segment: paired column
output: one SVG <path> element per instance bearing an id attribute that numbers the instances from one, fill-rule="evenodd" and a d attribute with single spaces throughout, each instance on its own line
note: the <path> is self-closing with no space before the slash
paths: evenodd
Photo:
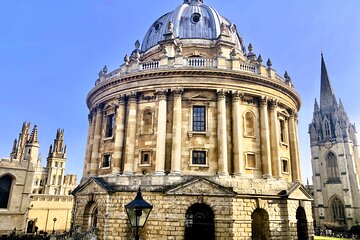
<path id="1" fill-rule="evenodd" d="M 270 104 L 270 127 L 271 143 L 270 141 L 271 148 L 272 168 L 272 172 L 274 177 L 278 178 L 282 177 L 281 160 L 280 162 L 279 144 L 280 140 L 279 136 L 280 134 L 278 117 L 277 116 L 277 108 L 278 104 L 276 100 L 272 100 Z"/>
<path id="2" fill-rule="evenodd" d="M 166 94 L 166 90 L 160 90 L 162 91 L 157 91 L 158 103 L 158 113 L 157 132 L 156 153 L 155 175 L 165 175 L 165 160 L 166 138 L 166 121 L 167 109 Z"/>
<path id="3" fill-rule="evenodd" d="M 93 138 L 95 123 L 95 116 L 93 111 L 90 111 L 89 116 L 88 114 L 89 125 L 87 142 L 84 163 L 83 176 L 85 177 L 89 176 L 90 172 L 91 156 L 92 150 Z"/>
<path id="4" fill-rule="evenodd" d="M 226 100 L 225 91 L 221 90 L 217 92 L 218 103 L 217 101 L 218 117 L 218 174 L 221 176 L 227 176 L 228 174 L 228 167 L 227 146 L 227 141 L 226 120 Z"/>
<path id="5" fill-rule="evenodd" d="M 124 175 L 132 175 L 134 172 L 135 151 L 136 131 L 136 127 L 137 105 L 137 97 L 136 93 L 132 93 L 129 97 L 129 109 L 127 125 L 126 147 L 126 155 L 125 159 L 126 161 L 124 165 Z"/>
<path id="6" fill-rule="evenodd" d="M 182 138 L 181 134 L 182 126 L 182 89 L 174 89 L 173 92 L 174 103 L 173 110 L 173 127 L 172 148 L 172 152 L 171 171 L 170 175 L 181 175 L 181 146 Z"/>
<path id="7" fill-rule="evenodd" d="M 232 98 L 232 120 L 233 133 L 232 131 L 233 136 L 234 152 L 234 173 L 236 176 L 240 176 L 243 174 L 244 164 L 243 159 L 243 155 L 241 139 L 243 135 L 242 118 L 240 112 L 240 96 L 238 92 L 237 91 L 233 93 Z"/>
<path id="8" fill-rule="evenodd" d="M 260 102 L 260 128 L 261 140 L 260 138 L 261 144 L 261 159 L 263 168 L 262 169 L 264 178 L 269 178 L 272 176 L 271 171 L 272 170 L 271 163 L 270 142 L 269 130 L 268 119 L 268 103 L 266 97 L 261 97 Z"/>
<path id="9" fill-rule="evenodd" d="M 123 96 L 120 96 L 118 100 L 118 104 L 119 104 L 116 110 L 115 127 L 115 137 L 114 144 L 113 163 L 114 161 L 113 169 L 113 173 L 117 174 L 120 173 L 121 169 L 121 163 L 123 150 L 124 134 L 125 111 L 125 100 Z"/>
<path id="10" fill-rule="evenodd" d="M 93 143 L 91 156 L 90 171 L 90 176 L 92 176 L 96 175 L 98 169 L 99 157 L 99 150 L 101 138 L 102 123 L 103 115 L 102 111 L 102 107 L 98 106 L 96 108 L 96 116 L 94 132 Z"/>
<path id="11" fill-rule="evenodd" d="M 297 137 L 297 133 L 296 129 L 295 122 L 294 112 L 291 112 L 289 119 L 289 137 L 290 151 L 292 179 L 294 181 L 299 181 L 301 180 L 300 171 L 298 143 Z"/>

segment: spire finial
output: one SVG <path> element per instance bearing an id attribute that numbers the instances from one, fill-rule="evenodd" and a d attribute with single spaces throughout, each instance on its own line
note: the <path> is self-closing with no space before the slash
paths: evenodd
<path id="1" fill-rule="evenodd" d="M 330 80 L 328 74 L 326 66 L 323 55 L 323 53 L 321 53 L 321 78 L 320 97 L 320 108 L 331 108 L 333 107 L 335 102 L 336 102 L 335 95 L 332 88 Z"/>
<path id="2" fill-rule="evenodd" d="M 140 44 L 139 40 L 136 40 L 135 44 L 135 48 L 138 49 L 140 48 Z"/>

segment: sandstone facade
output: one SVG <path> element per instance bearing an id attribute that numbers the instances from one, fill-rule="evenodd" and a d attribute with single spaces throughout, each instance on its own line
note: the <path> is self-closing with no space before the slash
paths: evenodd
<path id="1" fill-rule="evenodd" d="M 235 25 L 199 0 L 188 0 L 172 12 L 161 17 L 151 26 L 140 49 L 140 42 L 136 40 L 135 47 L 130 56 L 126 56 L 120 68 L 109 73 L 107 68 L 102 69 L 94 87 L 87 96 L 87 104 L 89 108 L 89 127 L 82 184 L 74 190 L 75 204 L 74 224 L 82 226 L 83 231 L 96 227 L 99 239 L 130 239 L 130 226 L 123 206 L 132 200 L 138 187 L 142 189 L 144 198 L 155 206 L 141 235 L 147 239 L 194 239 L 199 236 L 208 239 L 310 239 L 312 232 L 311 196 L 307 194 L 301 183 L 301 178 L 297 126 L 297 116 L 301 102 L 287 73 L 281 78 L 273 68 L 270 59 L 263 66 L 261 56 L 256 56 L 250 43 L 247 51 Z"/>
<path id="2" fill-rule="evenodd" d="M 0 201 L 0 234 L 9 234 L 16 228 L 17 232 L 33 233 L 36 227 L 40 231 L 52 231 L 53 227 L 53 220 L 56 215 L 57 221 L 55 230 L 59 231 L 63 231 L 70 228 L 70 224 L 73 201 L 70 193 L 76 186 L 76 176 L 71 174 L 65 176 L 66 152 L 66 148 L 64 144 L 64 130 L 58 130 L 54 143 L 50 148 L 46 167 L 42 167 L 41 158 L 39 152 L 38 131 L 36 125 L 30 134 L 30 123 L 24 123 L 18 139 L 15 139 L 13 148 L 9 158 L 3 158 L 0 162 L 0 184 L 1 188 Z"/>

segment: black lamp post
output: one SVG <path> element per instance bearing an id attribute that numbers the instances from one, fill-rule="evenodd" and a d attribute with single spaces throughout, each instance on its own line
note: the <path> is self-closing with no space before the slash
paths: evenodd
<path id="1" fill-rule="evenodd" d="M 53 229 L 52 233 L 55 233 L 55 224 L 57 220 L 57 218 L 53 218 L 53 223 L 54 221 L 53 225 Z"/>
<path id="2" fill-rule="evenodd" d="M 135 228 L 135 240 L 139 240 L 139 228 L 144 226 L 146 222 L 151 210 L 152 210 L 153 206 L 144 200 L 142 196 L 140 186 L 137 193 L 137 194 L 134 200 L 129 203 L 125 206 L 126 211 L 132 227 Z"/>

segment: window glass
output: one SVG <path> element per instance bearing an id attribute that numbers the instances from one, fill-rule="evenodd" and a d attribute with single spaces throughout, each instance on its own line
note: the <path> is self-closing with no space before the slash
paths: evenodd
<path id="1" fill-rule="evenodd" d="M 111 160 L 111 156 L 108 154 L 107 154 L 103 156 L 103 160 L 102 165 L 103 168 L 110 167 Z"/>
<path id="2" fill-rule="evenodd" d="M 206 115 L 205 110 L 206 110 L 205 106 L 194 106 L 193 109 L 193 131 L 206 131 L 206 123 L 205 125 Z"/>
<path id="3" fill-rule="evenodd" d="M 114 114 L 110 114 L 112 115 L 108 115 L 107 118 L 106 133 L 106 137 L 111 137 L 113 136 L 114 120 Z"/>
<path id="4" fill-rule="evenodd" d="M 207 164 L 206 163 L 206 151 L 192 151 L 192 164 L 203 165 Z"/>

